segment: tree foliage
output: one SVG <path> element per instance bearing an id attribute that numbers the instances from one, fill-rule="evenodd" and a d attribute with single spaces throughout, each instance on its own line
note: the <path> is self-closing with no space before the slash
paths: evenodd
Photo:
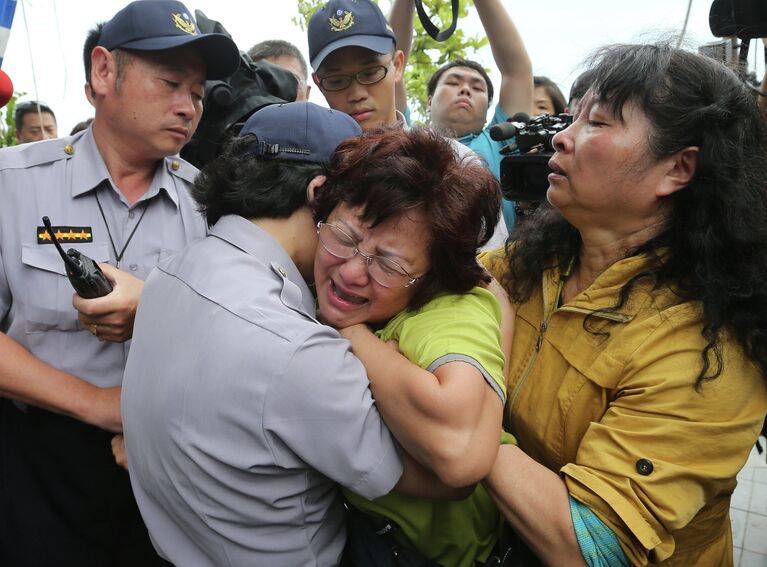
<path id="1" fill-rule="evenodd" d="M 487 38 L 478 36 L 466 36 L 461 29 L 461 20 L 468 15 L 468 6 L 473 6 L 473 0 L 463 0 L 460 4 L 458 25 L 454 34 L 445 42 L 438 42 L 427 35 L 417 16 L 415 18 L 415 33 L 405 75 L 405 83 L 408 95 L 408 102 L 414 119 L 423 121 L 426 116 L 427 93 L 426 88 L 428 80 L 438 67 L 451 60 L 462 58 L 472 59 L 476 51 L 487 44 Z M 439 29 L 445 29 L 451 21 L 451 0 L 429 0 L 423 5 Z M 326 0 L 297 0 L 299 14 L 292 21 L 305 31 L 311 16 Z M 387 0 L 383 3 L 376 0 L 386 15 L 391 7 L 391 1 Z"/>
<path id="2" fill-rule="evenodd" d="M 0 147 L 9 147 L 17 144 L 15 123 L 13 117 L 17 99 L 27 93 L 18 92 L 14 92 L 11 98 L 4 108 L 0 108 Z"/>

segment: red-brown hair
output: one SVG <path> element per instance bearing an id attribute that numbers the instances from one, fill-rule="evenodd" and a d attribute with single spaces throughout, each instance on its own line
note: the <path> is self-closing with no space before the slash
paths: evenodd
<path id="1" fill-rule="evenodd" d="M 337 205 L 344 203 L 352 207 L 362 207 L 362 219 L 374 226 L 393 216 L 416 209 L 422 212 L 428 224 L 432 240 L 428 250 L 430 269 L 408 307 L 415 310 L 441 292 L 465 293 L 478 284 L 489 281 L 489 277 L 476 261 L 476 251 L 491 237 L 499 216 L 501 194 L 497 179 L 474 157 L 459 159 L 449 140 L 427 129 L 388 129 L 371 131 L 342 143 L 331 157 L 329 178 L 324 188 L 317 193 L 316 215 L 318 220 L 325 220 Z"/>

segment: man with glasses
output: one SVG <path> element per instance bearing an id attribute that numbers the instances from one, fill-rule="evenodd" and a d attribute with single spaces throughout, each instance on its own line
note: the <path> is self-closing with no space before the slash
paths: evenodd
<path id="1" fill-rule="evenodd" d="M 14 120 L 16 131 L 16 137 L 19 144 L 29 143 L 46 139 L 58 138 L 57 127 L 57 122 L 54 114 L 51 108 L 44 104 L 33 101 L 26 101 L 16 105 L 14 112 Z"/>
<path id="2" fill-rule="evenodd" d="M 310 63 L 315 72 L 311 75 L 331 108 L 345 112 L 354 118 L 364 130 L 381 127 L 408 127 L 405 117 L 397 108 L 397 100 L 402 97 L 401 106 L 405 107 L 403 81 L 405 55 L 397 46 L 397 39 L 381 10 L 370 0 L 330 0 L 313 14 L 308 25 L 308 34 Z M 500 219 L 492 238 L 482 249 L 492 249 L 502 245 L 509 233 L 499 212 Z M 457 141 L 451 144 L 458 159 L 478 159 L 475 153 Z"/>
<path id="3" fill-rule="evenodd" d="M 380 417 L 369 390 L 365 370 L 337 331 L 317 321 L 314 298 L 305 280 L 311 281 L 317 240 L 313 211 L 316 193 L 324 190 L 330 155 L 339 143 L 362 132 L 347 115 L 303 101 L 263 108 L 250 117 L 229 149 L 205 167 L 192 191 L 212 229 L 209 236 L 188 247 L 147 279 L 135 323 L 135 335 L 125 372 L 122 403 L 128 466 L 137 501 L 158 552 L 176 565 L 202 567 L 228 565 L 337 566 L 345 541 L 345 513 L 335 482 L 351 487 L 369 499 L 397 490 L 435 494 L 441 485 L 400 451 Z"/>
<path id="4" fill-rule="evenodd" d="M 345 112 L 357 121 L 363 129 L 395 125 L 399 122 L 404 126 L 404 118 L 395 109 L 395 83 L 402 80 L 404 65 L 404 54 L 396 48 L 396 39 L 384 16 L 376 4 L 369 0 L 331 0 L 312 15 L 308 27 L 310 63 L 315 72 L 311 75 L 331 108 Z"/>

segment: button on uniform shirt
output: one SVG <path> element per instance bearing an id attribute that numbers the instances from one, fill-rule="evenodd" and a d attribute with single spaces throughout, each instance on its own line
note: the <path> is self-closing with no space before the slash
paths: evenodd
<path id="1" fill-rule="evenodd" d="M 43 227 L 42 217 L 48 215 L 64 249 L 75 248 L 95 261 L 116 264 L 117 258 L 110 241 L 107 224 L 118 253 L 137 224 L 141 221 L 125 251 L 119 268 L 140 279 L 145 279 L 158 262 L 206 233 L 205 223 L 189 193 L 197 169 L 177 157 L 169 157 L 159 163 L 148 192 L 131 206 L 114 186 L 89 129 L 73 136 L 0 150 L 0 329 L 45 362 L 101 387 L 120 385 L 130 343 L 99 342 L 78 320 L 72 301 L 74 291 L 67 278 L 63 261 Z M 97 202 L 97 197 L 103 209 L 103 218 Z"/>
<path id="2" fill-rule="evenodd" d="M 122 394 L 122 412 L 131 479 L 136 499 L 152 539 L 160 554 L 177 565 L 211 566 L 240 565 L 330 566 L 338 564 L 345 540 L 345 515 L 336 482 L 372 499 L 391 491 L 404 470 L 398 449 L 374 405 L 363 366 L 337 331 L 316 321 L 313 296 L 290 257 L 266 232 L 240 216 L 223 216 L 207 238 L 193 244 L 153 272 L 145 286 L 135 322 L 135 337 L 127 365 Z"/>

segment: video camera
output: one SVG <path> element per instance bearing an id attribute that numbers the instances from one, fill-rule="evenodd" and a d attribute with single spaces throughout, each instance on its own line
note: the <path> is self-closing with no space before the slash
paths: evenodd
<path id="1" fill-rule="evenodd" d="M 555 151 L 552 140 L 554 135 L 568 127 L 573 122 L 573 116 L 569 114 L 561 114 L 554 116 L 545 114 L 531 117 L 526 113 L 521 112 L 514 115 L 509 121 L 493 126 L 490 130 L 490 137 L 497 141 L 515 138 L 500 151 L 504 156 L 500 166 L 500 179 L 502 191 L 506 199 L 519 202 L 543 202 L 546 198 L 546 193 L 549 185 L 547 177 L 551 170 L 548 166 L 548 161 Z"/>
<path id="2" fill-rule="evenodd" d="M 223 80 L 207 81 L 203 103 L 204 112 L 193 138 L 181 149 L 180 156 L 200 169 L 220 154 L 227 139 L 231 136 L 236 136 L 247 118 L 257 110 L 270 104 L 292 101 L 296 98 L 297 81 L 291 72 L 266 61 L 253 62 L 246 53 L 240 51 L 240 63 L 236 72 Z M 199 30 L 205 33 L 222 33 L 231 37 L 220 23 L 205 16 L 200 10 L 196 10 L 195 14 Z"/>

